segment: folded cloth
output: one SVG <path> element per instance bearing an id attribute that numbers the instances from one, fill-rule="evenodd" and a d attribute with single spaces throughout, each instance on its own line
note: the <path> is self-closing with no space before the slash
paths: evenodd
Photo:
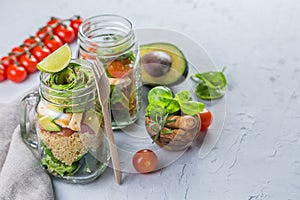
<path id="1" fill-rule="evenodd" d="M 38 199 L 48 200 L 49 199 L 54 199 L 54 194 L 51 179 L 44 171 L 30 149 L 23 141 L 21 137 L 19 125 L 19 107 L 18 103 L 13 103 L 11 104 L 0 104 L 0 176 L 0 199 L 10 200 L 21 199 L 29 199 L 33 200 Z"/>

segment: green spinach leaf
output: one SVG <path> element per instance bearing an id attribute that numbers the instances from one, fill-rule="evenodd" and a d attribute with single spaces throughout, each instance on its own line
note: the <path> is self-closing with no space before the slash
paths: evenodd
<path id="1" fill-rule="evenodd" d="M 175 99 L 179 102 L 182 103 L 192 100 L 191 96 L 189 91 L 183 90 L 185 91 L 181 91 L 175 95 Z"/>
<path id="2" fill-rule="evenodd" d="M 226 84 L 227 86 L 227 81 L 225 75 L 224 76 L 225 67 L 224 67 L 221 72 L 213 71 L 195 74 L 191 76 L 191 79 L 198 84 L 195 88 L 195 92 L 198 97 L 205 100 L 212 100 L 220 98 L 225 94 Z"/>
<path id="3" fill-rule="evenodd" d="M 148 98 L 149 104 L 155 103 L 160 105 L 163 106 L 167 106 L 173 98 L 172 92 L 171 89 L 165 86 L 158 86 L 156 87 L 151 89 L 148 94 Z"/>
<path id="4" fill-rule="evenodd" d="M 187 101 L 185 102 L 180 104 L 180 109 L 181 107 L 182 112 L 188 115 L 192 115 L 191 116 L 195 115 L 199 113 L 204 109 L 205 106 L 206 105 L 200 102 L 192 101 Z"/>
<path id="5" fill-rule="evenodd" d="M 180 106 L 178 102 L 174 99 L 170 100 L 170 101 L 166 108 L 166 112 L 169 114 L 175 113 L 176 112 L 180 110 Z"/>

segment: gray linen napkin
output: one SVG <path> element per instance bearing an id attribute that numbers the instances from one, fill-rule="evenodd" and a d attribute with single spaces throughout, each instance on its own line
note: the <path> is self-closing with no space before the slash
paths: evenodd
<path id="1" fill-rule="evenodd" d="M 0 199 L 10 200 L 25 199 L 35 200 L 36 199 L 44 199 L 42 200 L 54 199 L 53 187 L 51 182 L 51 178 L 42 170 L 38 161 L 34 156 L 30 149 L 24 144 L 20 134 L 19 123 L 19 104 L 15 102 L 11 104 L 0 104 Z"/>

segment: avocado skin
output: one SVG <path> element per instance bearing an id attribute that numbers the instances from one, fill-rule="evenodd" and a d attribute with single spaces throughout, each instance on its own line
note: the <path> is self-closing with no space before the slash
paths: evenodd
<path id="1" fill-rule="evenodd" d="M 142 65 L 141 67 L 141 75 L 144 86 L 145 85 L 152 87 L 160 85 L 164 85 L 169 86 L 177 85 L 181 83 L 186 79 L 187 75 L 188 75 L 189 69 L 186 58 L 185 57 L 181 50 L 176 46 L 172 44 L 163 42 L 156 42 L 158 43 L 153 43 L 142 45 L 140 47 L 140 55 L 141 57 L 147 53 L 149 53 L 153 51 L 161 51 L 166 53 L 172 57 L 172 61 L 171 70 L 165 74 L 159 77 L 155 77 L 148 74 L 143 67 Z"/>

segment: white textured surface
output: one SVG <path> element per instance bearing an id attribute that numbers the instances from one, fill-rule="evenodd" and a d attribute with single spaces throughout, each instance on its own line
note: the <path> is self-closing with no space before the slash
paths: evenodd
<path id="1" fill-rule="evenodd" d="M 65 18 L 77 14 L 87 17 L 98 14 L 109 13 L 121 14 L 131 19 L 137 27 L 151 27 L 170 28 L 189 36 L 205 47 L 218 66 L 227 65 L 226 74 L 228 78 L 227 111 L 224 129 L 219 141 L 211 153 L 202 160 L 197 157 L 196 151 L 192 149 L 170 166 L 156 173 L 148 175 L 127 174 L 121 186 L 115 185 L 112 170 L 107 170 L 103 176 L 92 184 L 77 186 L 54 182 L 57 199 L 208 199 L 217 200 L 221 199 L 272 200 L 290 199 L 295 200 L 300 199 L 300 102 L 300 54 L 300 2 L 296 0 L 243 0 L 239 1 L 229 0 L 168 0 L 152 1 L 130 0 L 96 0 L 74 1 L 56 0 L 49 1 L 27 0 L 0 0 L 0 25 L 1 29 L 0 48 L 0 56 L 5 55 L 13 47 L 19 44 L 29 35 L 33 33 L 52 16 Z M 17 97 L 37 82 L 37 74 L 20 86 L 7 82 L 0 84 L 0 102 L 7 102 Z"/>

